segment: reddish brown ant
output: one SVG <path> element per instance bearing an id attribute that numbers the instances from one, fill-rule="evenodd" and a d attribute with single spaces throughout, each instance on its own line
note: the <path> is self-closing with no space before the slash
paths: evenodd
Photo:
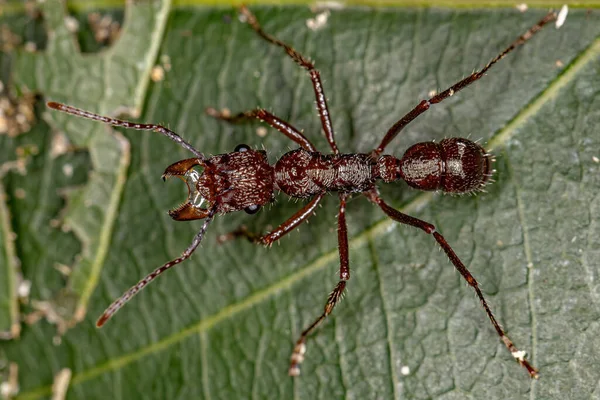
<path id="1" fill-rule="evenodd" d="M 341 297 L 350 277 L 348 239 L 345 213 L 347 199 L 353 194 L 362 194 L 382 209 L 384 213 L 397 222 L 415 227 L 431 234 L 469 285 L 473 288 L 498 335 L 516 360 L 526 369 L 532 378 L 538 378 L 537 370 L 526 360 L 524 352 L 517 349 L 496 320 L 476 281 L 448 243 L 432 224 L 402 213 L 385 203 L 379 195 L 376 181 L 392 182 L 402 180 L 416 189 L 460 194 L 480 191 L 490 179 L 493 172 L 491 155 L 477 143 L 463 138 L 448 138 L 438 143 L 430 142 L 418 143 L 409 148 L 402 158 L 382 154 L 388 144 L 414 119 L 429 109 L 431 105 L 439 103 L 479 79 L 497 62 L 518 46 L 523 44 L 545 25 L 557 18 L 557 13 L 550 12 L 480 70 L 430 98 L 422 101 L 389 129 L 378 147 L 369 153 L 340 154 L 335 141 L 332 123 L 319 73 L 312 63 L 291 47 L 263 31 L 254 15 L 244 6 L 241 11 L 247 22 L 263 39 L 282 48 L 298 64 L 309 72 L 316 98 L 318 111 L 326 138 L 332 150 L 331 154 L 321 154 L 299 130 L 263 109 L 259 109 L 230 116 L 210 108 L 206 110 L 209 115 L 222 120 L 234 122 L 257 118 L 279 131 L 301 147 L 285 154 L 272 166 L 268 163 L 265 151 L 252 150 L 248 145 L 238 145 L 233 152 L 207 158 L 173 131 L 159 125 L 128 122 L 98 115 L 56 102 L 47 102 L 49 108 L 116 126 L 140 130 L 151 130 L 165 135 L 193 153 L 194 157 L 176 162 L 165 170 L 163 177 L 178 176 L 186 182 L 189 192 L 188 201 L 168 214 L 177 221 L 204 219 L 204 223 L 190 245 L 181 256 L 163 265 L 141 280 L 111 304 L 97 321 L 97 326 L 101 327 L 130 299 L 160 274 L 190 257 L 202 240 L 209 224 L 215 215 L 243 210 L 250 214 L 256 213 L 262 206 L 273 201 L 275 192 L 280 191 L 294 198 L 313 198 L 310 202 L 271 232 L 264 235 L 256 234 L 240 228 L 225 237 L 244 237 L 254 243 L 270 245 L 308 219 L 327 192 L 338 192 L 340 203 L 338 215 L 338 234 L 340 265 L 340 280 L 328 297 L 322 314 L 301 333 L 292 353 L 289 375 L 297 376 L 306 351 L 306 337 L 330 314 Z M 195 165 L 201 167 L 203 172 L 194 171 Z"/>

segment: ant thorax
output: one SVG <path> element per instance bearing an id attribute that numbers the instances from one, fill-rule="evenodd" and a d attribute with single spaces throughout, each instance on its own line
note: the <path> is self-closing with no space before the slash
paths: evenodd
<path id="1" fill-rule="evenodd" d="M 309 197 L 324 191 L 336 191 L 348 193 L 355 193 L 362 192 L 372 187 L 375 181 L 379 178 L 376 163 L 369 154 L 324 154 L 317 152 L 312 152 L 302 149 L 298 149 L 284 154 L 275 165 L 275 184 L 277 188 L 289 196 L 301 198 Z"/>

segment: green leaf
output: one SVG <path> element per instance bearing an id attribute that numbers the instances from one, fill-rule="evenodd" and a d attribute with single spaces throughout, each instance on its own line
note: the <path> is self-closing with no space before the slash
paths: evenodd
<path id="1" fill-rule="evenodd" d="M 137 296 L 100 331 L 93 326 L 96 318 L 111 301 L 157 266 L 180 255 L 203 222 L 177 223 L 165 213 L 186 198 L 185 185 L 178 181 L 164 183 L 159 179 L 166 165 L 190 156 L 178 146 L 154 132 L 121 131 L 130 145 L 130 166 L 124 168 L 123 156 L 108 158 L 113 150 L 93 145 L 113 138 L 104 125 L 44 110 L 54 130 L 64 130 L 72 142 L 90 151 L 51 157 L 50 129 L 43 122 L 17 140 L 35 142 L 41 151 L 31 159 L 25 178 L 11 172 L 4 181 L 23 275 L 33 283 L 31 298 L 62 306 L 56 296 L 72 285 L 88 253 L 97 263 L 93 274 L 82 273 L 82 287 L 91 287 L 86 318 L 66 332 L 59 345 L 53 344 L 54 327 L 45 322 L 22 327 L 21 339 L 2 344 L 0 356 L 19 364 L 20 399 L 49 397 L 54 376 L 64 367 L 73 371 L 68 398 L 487 398 L 587 398 L 592 396 L 600 378 L 598 283 L 600 155 L 600 95 L 600 18 L 595 11 L 572 10 L 563 29 L 548 28 L 492 68 L 482 80 L 431 109 L 407 127 L 386 151 L 399 157 L 413 143 L 460 135 L 483 140 L 496 153 L 496 182 L 476 197 L 452 197 L 418 193 L 404 184 L 382 185 L 382 194 L 392 205 L 436 225 L 479 282 L 498 319 L 518 347 L 526 351 L 541 373 L 540 381 L 532 382 L 499 340 L 478 301 L 430 236 L 387 220 L 380 211 L 359 196 L 348 204 L 352 276 L 345 299 L 310 340 L 300 379 L 286 376 L 291 349 L 300 332 L 320 314 L 327 295 L 337 282 L 336 199 L 330 195 L 309 223 L 268 250 L 239 240 L 216 246 L 216 237 L 243 224 L 258 232 L 280 223 L 302 206 L 279 195 L 277 203 L 254 216 L 237 213 L 218 218 L 209 228 L 205 242 L 188 261 L 161 277 Z M 239 142 L 268 149 L 272 163 L 294 144 L 271 129 L 265 138 L 257 136 L 258 123 L 233 127 L 208 118 L 203 111 L 208 106 L 240 111 L 262 106 L 299 127 L 321 151 L 328 150 L 315 110 L 310 78 L 280 50 L 258 38 L 232 9 L 176 8 L 169 13 L 163 37 L 147 23 L 122 34 L 131 39 L 130 53 L 117 53 L 119 42 L 106 51 L 81 57 L 96 62 L 78 63 L 79 55 L 64 56 L 71 37 L 50 38 L 44 52 L 18 59 L 13 82 L 20 93 L 28 86 L 48 98 L 114 116 L 118 106 L 143 109 L 140 121 L 164 123 L 207 154 L 230 152 Z M 348 9 L 332 11 L 323 29 L 307 29 L 306 20 L 315 16 L 307 7 L 254 9 L 265 29 L 317 62 L 328 98 L 338 144 L 343 152 L 367 152 L 375 146 L 388 128 L 431 91 L 444 89 L 485 64 L 546 12 L 540 9 L 521 13 L 513 9 Z M 73 213 L 72 209 L 85 209 L 86 201 L 62 203 L 61 193 L 78 184 L 87 194 L 99 190 L 101 212 Z M 149 52 L 136 53 L 136 49 L 161 45 L 154 63 L 166 66 L 164 79 L 148 85 Z M 50 227 L 50 221 L 71 214 L 64 222 L 84 227 L 74 234 Z M 107 237 L 105 256 L 83 237 Z M 67 282 L 52 266 L 57 263 L 75 267 Z M 93 180 L 105 168 L 111 171 L 101 187 Z M 2 148 L 13 149 L 18 145 L 2 137 Z M 75 167 L 71 178 L 62 173 L 66 164 Z M 13 197 L 19 187 L 28 194 L 23 200 Z M 145 72 L 129 73 L 140 62 Z M 126 24 L 140 23 L 135 12 Z M 40 69 L 38 58 L 47 60 L 47 69 Z"/>
<path id="2" fill-rule="evenodd" d="M 66 26 L 63 9 L 49 2 L 42 8 L 50 33 L 46 51 L 42 53 L 22 53 L 16 58 L 14 80 L 19 88 L 42 93 L 49 99 L 60 100 L 70 97 L 64 95 L 69 91 L 87 99 L 80 106 L 86 108 L 94 107 L 102 113 L 117 109 L 139 115 L 151 68 L 157 53 L 159 40 L 162 36 L 171 1 L 159 3 L 141 3 L 131 7 L 118 43 L 108 51 L 92 56 L 79 53 L 73 36 Z M 90 297 L 97 284 L 98 278 L 107 253 L 113 225 L 126 176 L 130 154 L 129 143 L 121 135 L 107 136 L 105 126 L 82 123 L 87 129 L 68 128 L 66 116 L 53 113 L 48 116 L 50 124 L 66 131 L 68 140 L 75 146 L 89 149 L 93 169 L 85 187 L 72 190 L 68 196 L 68 206 L 64 215 L 64 226 L 71 228 L 82 243 L 82 251 L 73 268 L 68 287 L 69 293 L 78 296 L 71 312 L 74 322 L 81 321 L 85 315 Z M 140 36 L 150 38 L 152 45 L 137 40 Z"/>

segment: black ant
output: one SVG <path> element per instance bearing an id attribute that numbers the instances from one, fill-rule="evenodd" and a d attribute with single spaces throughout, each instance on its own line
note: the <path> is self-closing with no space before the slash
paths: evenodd
<path id="1" fill-rule="evenodd" d="M 408 149 L 402 158 L 382 154 L 387 146 L 403 128 L 433 105 L 441 102 L 482 77 L 496 63 L 518 46 L 523 44 L 544 26 L 557 18 L 556 12 L 550 12 L 485 66 L 442 92 L 422 101 L 389 129 L 378 146 L 369 153 L 340 154 L 335 141 L 332 123 L 319 73 L 312 63 L 291 47 L 263 31 L 256 18 L 245 6 L 240 11 L 252 29 L 265 40 L 282 48 L 296 63 L 309 72 L 323 129 L 333 153 L 323 154 L 296 128 L 263 109 L 259 109 L 230 116 L 210 108 L 205 111 L 211 116 L 231 123 L 257 118 L 281 132 L 301 147 L 283 155 L 273 166 L 268 164 L 266 151 L 252 149 L 244 144 L 238 145 L 234 152 L 213 156 L 208 158 L 174 132 L 160 125 L 134 123 L 102 116 L 55 102 L 47 102 L 48 107 L 74 115 L 126 128 L 155 131 L 165 135 L 192 153 L 194 157 L 176 162 L 167 168 L 162 177 L 177 176 L 184 180 L 189 190 L 188 202 L 168 212 L 172 218 L 179 221 L 204 219 L 204 223 L 190 245 L 180 257 L 168 262 L 145 277 L 111 304 L 96 322 L 100 328 L 131 298 L 162 273 L 190 257 L 202 240 L 208 226 L 216 215 L 242 210 L 253 215 L 264 205 L 273 201 L 275 192 L 280 191 L 294 198 L 313 198 L 310 202 L 271 232 L 263 235 L 252 233 L 242 228 L 228 234 L 226 238 L 243 237 L 257 244 L 270 245 L 308 219 L 328 192 L 338 192 L 340 203 L 338 217 L 338 234 L 340 266 L 339 282 L 328 297 L 322 314 L 302 332 L 293 350 L 289 371 L 290 376 L 298 376 L 306 350 L 306 338 L 332 311 L 342 296 L 350 276 L 348 240 L 345 212 L 348 198 L 353 194 L 362 194 L 382 209 L 385 214 L 397 222 L 415 227 L 433 236 L 455 267 L 476 293 L 494 328 L 511 354 L 528 372 L 531 378 L 538 378 L 538 371 L 525 359 L 525 352 L 518 350 L 496 320 L 475 279 L 443 237 L 432 224 L 402 213 L 388 205 L 379 195 L 376 181 L 392 182 L 402 180 L 416 189 L 458 194 L 480 192 L 493 175 L 491 155 L 477 143 L 463 138 L 447 138 L 438 143 L 430 142 L 417 143 Z M 202 172 L 195 171 L 194 166 L 202 167 Z"/>

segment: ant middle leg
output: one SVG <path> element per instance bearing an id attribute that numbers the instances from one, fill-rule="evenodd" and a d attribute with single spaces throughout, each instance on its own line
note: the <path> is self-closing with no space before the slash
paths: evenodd
<path id="1" fill-rule="evenodd" d="M 385 214 L 397 222 L 415 227 L 422 230 L 426 233 L 432 235 L 458 271 L 469 285 L 473 288 L 493 326 L 503 343 L 517 362 L 526 369 L 531 378 L 538 378 L 538 370 L 530 364 L 525 357 L 526 353 L 518 350 L 497 321 L 479 287 L 479 284 L 454 251 L 443 236 L 437 232 L 435 226 L 427 222 L 405 214 L 395 209 L 384 202 L 379 195 L 376 189 L 372 189 L 363 193 L 369 200 L 379 206 Z"/>
<path id="2" fill-rule="evenodd" d="M 346 201 L 348 194 L 344 193 L 340 193 L 340 204 L 338 216 L 338 238 L 340 265 L 340 280 L 328 297 L 322 314 L 310 325 L 302 332 L 294 347 L 290 360 L 290 365 L 288 373 L 291 377 L 300 375 L 300 365 L 304 360 L 306 349 L 306 339 L 325 319 L 333 310 L 336 305 L 342 297 L 347 283 L 350 277 L 349 257 L 347 227 L 345 215 Z"/>
<path id="3" fill-rule="evenodd" d="M 333 127 L 322 84 L 319 71 L 315 69 L 314 64 L 290 46 L 276 38 L 263 31 L 257 19 L 247 7 L 243 6 L 240 9 L 242 15 L 246 18 L 246 22 L 251 26 L 253 30 L 265 40 L 284 49 L 287 54 L 299 65 L 308 71 L 311 79 L 316 99 L 317 107 L 321 121 L 322 127 L 328 142 L 332 149 L 334 154 L 340 154 L 335 141 Z"/>
<path id="4" fill-rule="evenodd" d="M 400 131 L 421 114 L 428 110 L 432 104 L 436 104 L 452 96 L 456 93 L 482 77 L 490 68 L 518 46 L 522 45 L 526 42 L 545 25 L 553 21 L 557 18 L 557 12 L 551 11 L 541 20 L 513 42 L 509 46 L 493 59 L 481 70 L 477 71 L 453 85 L 449 88 L 439 93 L 427 100 L 422 101 L 408 113 L 395 123 L 388 131 L 377 148 L 370 153 L 376 158 L 381 155 L 387 145 L 397 136 Z"/>
<path id="5" fill-rule="evenodd" d="M 282 237 L 296 228 L 310 217 L 326 193 L 324 192 L 316 195 L 311 201 L 271 232 L 263 235 L 249 231 L 243 226 L 229 233 L 221 235 L 217 240 L 221 243 L 238 238 L 245 238 L 253 243 L 266 245 L 270 245 Z"/>
<path id="6" fill-rule="evenodd" d="M 210 107 L 204 111 L 210 116 L 231 123 L 237 123 L 244 122 L 249 120 L 258 119 L 266 123 L 279 131 L 306 150 L 312 152 L 316 152 L 316 148 L 314 146 L 301 132 L 285 121 L 263 109 L 258 109 L 241 113 L 234 115 L 229 115 L 223 112 L 220 112 L 214 108 Z"/>

